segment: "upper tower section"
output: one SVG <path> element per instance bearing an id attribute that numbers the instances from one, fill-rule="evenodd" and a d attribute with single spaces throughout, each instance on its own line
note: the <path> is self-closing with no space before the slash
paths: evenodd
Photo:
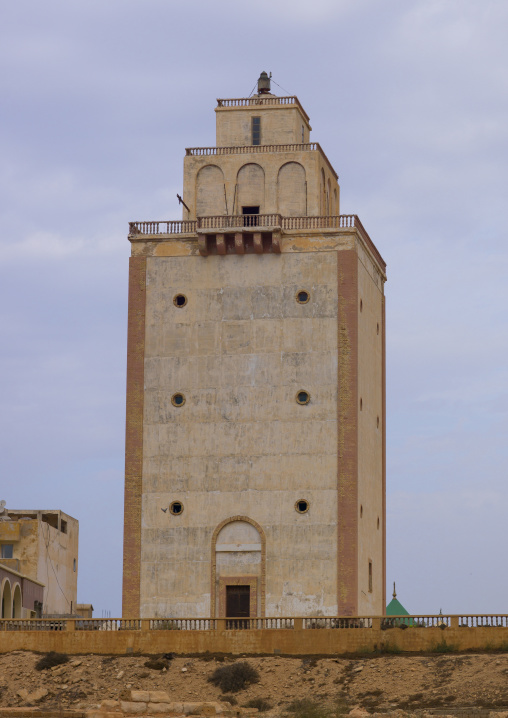
<path id="1" fill-rule="evenodd" d="M 296 96 L 284 97 L 277 97 L 270 92 L 270 79 L 264 71 L 258 81 L 258 93 L 251 98 L 219 99 L 216 109 L 216 147 L 231 147 L 269 145 L 302 144 L 309 142 L 311 129 L 308 116 Z"/>
<path id="2" fill-rule="evenodd" d="M 337 174 L 318 143 L 310 142 L 309 137 L 311 129 L 308 116 L 295 95 L 279 97 L 270 92 L 270 78 L 263 72 L 258 81 L 258 94 L 248 98 L 218 99 L 216 110 L 217 147 L 201 147 L 187 148 L 184 164 L 184 205 L 183 220 L 197 220 L 204 217 L 278 214 L 284 217 L 339 216 L 340 191 Z"/>

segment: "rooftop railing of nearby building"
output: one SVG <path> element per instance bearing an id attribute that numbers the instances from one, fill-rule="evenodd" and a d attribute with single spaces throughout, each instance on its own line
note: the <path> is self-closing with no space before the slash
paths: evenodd
<path id="1" fill-rule="evenodd" d="M 244 107 L 264 105 L 296 105 L 300 110 L 308 122 L 309 121 L 309 117 L 296 96 L 284 96 L 262 95 L 248 98 L 217 99 L 217 107 Z"/>
<path id="2" fill-rule="evenodd" d="M 428 615 L 333 617 L 263 617 L 241 618 L 170 618 L 122 619 L 118 618 L 102 619 L 69 618 L 59 619 L 0 619 L 0 631 L 151 631 L 155 630 L 212 631 L 224 629 L 237 630 L 268 630 L 364 629 L 417 628 L 508 628 L 508 614 L 455 615 L 432 614 Z"/>
<path id="3" fill-rule="evenodd" d="M 200 217 L 196 220 L 129 222 L 129 237 L 189 234 L 195 234 L 202 230 L 231 230 L 237 228 L 260 230 L 264 228 L 279 228 L 283 231 L 302 230 L 312 230 L 355 229 L 362 238 L 382 267 L 386 268 L 386 264 L 361 222 L 357 215 L 313 216 L 291 217 L 284 217 L 279 214 L 268 214 L 264 215 L 224 215 Z"/>
<path id="4" fill-rule="evenodd" d="M 238 146 L 212 147 L 198 147 L 186 148 L 186 156 L 202 156 L 225 155 L 263 153 L 288 152 L 298 152 L 319 151 L 336 180 L 338 176 L 319 143 L 314 143 L 274 144 Z"/>

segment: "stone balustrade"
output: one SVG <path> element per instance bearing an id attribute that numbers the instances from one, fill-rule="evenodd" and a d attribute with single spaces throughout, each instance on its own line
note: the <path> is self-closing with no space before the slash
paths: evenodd
<path id="1" fill-rule="evenodd" d="M 191 156 L 205 156 L 220 155 L 243 154 L 259 153 L 319 151 L 324 154 L 318 142 L 313 143 L 289 144 L 282 144 L 276 145 L 272 144 L 260 145 L 213 147 L 200 147 L 186 148 L 186 155 Z"/>
<path id="2" fill-rule="evenodd" d="M 217 107 L 238 107 L 269 106 L 296 105 L 300 110 L 305 118 L 309 121 L 309 117 L 296 96 L 274 96 L 260 95 L 248 98 L 239 98 L 217 99 Z"/>

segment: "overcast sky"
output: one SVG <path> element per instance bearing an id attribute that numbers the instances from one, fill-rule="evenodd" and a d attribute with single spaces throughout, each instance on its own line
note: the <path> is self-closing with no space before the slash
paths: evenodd
<path id="1" fill-rule="evenodd" d="M 272 71 L 276 94 L 296 94 L 311 118 L 312 140 L 320 143 L 341 178 L 341 213 L 357 213 L 388 264 L 387 313 L 388 600 L 395 579 L 400 601 L 412 612 L 508 612 L 506 545 L 508 505 L 508 244 L 507 240 L 508 138 L 508 3 L 504 0 L 230 0 L 19 0 L 3 3 L 0 14 L 0 392 L 0 496 L 10 508 L 60 508 L 80 520 L 79 602 L 93 602 L 96 616 L 120 614 L 123 507 L 128 220 L 180 219 L 175 193 L 181 192 L 184 147 L 215 145 L 215 99 L 250 95 L 261 70 Z"/>

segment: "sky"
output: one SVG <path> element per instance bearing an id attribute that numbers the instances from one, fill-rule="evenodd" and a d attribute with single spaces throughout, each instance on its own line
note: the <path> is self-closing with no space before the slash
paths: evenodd
<path id="1" fill-rule="evenodd" d="M 502 0 L 258 0 L 255 4 L 228 0 L 19 0 L 2 3 L 0 29 L 0 495 L 9 508 L 59 508 L 80 520 L 78 602 L 93 602 L 96 616 L 121 614 L 128 242 L 128 221 L 179 219 L 184 147 L 215 145 L 215 98 L 249 96 L 262 69 L 273 73 L 275 94 L 296 94 L 311 117 L 312 140 L 320 143 L 340 177 L 342 214 L 357 214 L 387 263 L 387 599 L 396 580 L 398 598 L 411 613 L 508 613 L 508 574 L 505 555 L 508 497 L 508 247 L 506 226 L 508 174 L 508 2 Z"/>

